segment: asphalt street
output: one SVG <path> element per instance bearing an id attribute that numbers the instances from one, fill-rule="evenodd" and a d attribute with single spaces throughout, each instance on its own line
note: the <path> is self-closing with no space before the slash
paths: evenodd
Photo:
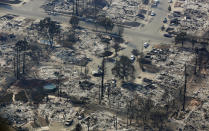
<path id="1" fill-rule="evenodd" d="M 167 16 L 168 12 L 168 1 L 166 0 L 161 0 L 157 8 L 152 8 L 152 10 L 157 14 L 154 16 L 152 16 L 152 20 L 147 24 L 146 23 L 144 27 L 132 28 L 124 28 L 124 31 L 123 36 L 126 41 L 128 41 L 127 48 L 126 48 L 119 53 L 121 54 L 130 57 L 132 49 L 137 49 L 140 51 L 145 50 L 143 46 L 145 42 L 147 42 L 152 46 L 148 47 L 150 48 L 154 45 L 161 44 L 168 44 L 172 43 L 173 39 L 164 37 L 160 30 L 163 24 L 163 19 Z M 26 17 L 28 18 L 37 19 L 42 19 L 48 16 L 49 16 L 40 6 L 44 4 L 45 0 L 31 0 L 20 6 L 11 6 L 13 7 L 7 6 L 0 6 L 0 13 L 4 13 L 13 14 Z M 57 15 L 55 16 L 50 16 L 52 19 L 57 21 L 61 23 L 68 23 L 70 18 L 70 16 L 64 15 Z M 80 22 L 80 26 L 93 30 L 95 30 L 95 28 L 94 24 L 85 22 Z M 108 71 L 109 77 L 112 77 L 111 71 Z M 99 30 L 105 30 L 100 28 Z M 109 66 L 113 66 L 111 63 Z"/>
<path id="2" fill-rule="evenodd" d="M 166 0 L 161 0 L 160 3 L 157 8 L 152 8 L 153 10 L 156 14 L 156 16 L 153 16 L 152 21 L 144 26 L 145 27 L 131 28 L 125 28 L 124 33 L 123 35 L 125 39 L 129 41 L 128 47 L 131 47 L 124 50 L 124 54 L 130 54 L 130 51 L 134 48 L 138 48 L 136 49 L 142 50 L 143 44 L 144 42 L 148 42 L 152 45 L 163 43 L 167 44 L 172 42 L 172 39 L 163 37 L 163 35 L 159 32 L 161 27 L 163 24 L 163 19 L 167 16 L 168 10 L 168 1 Z M 13 7 L 5 6 L 0 6 L 0 12 L 3 13 L 15 14 L 17 15 L 26 17 L 31 18 L 38 18 L 40 19 L 45 17 L 49 15 L 40 7 L 44 4 L 45 0 L 31 0 L 20 6 L 11 6 Z M 62 23 L 68 23 L 70 18 L 70 16 L 58 15 L 56 16 L 50 16 L 52 19 Z M 90 29 L 94 29 L 95 27 L 96 26 L 90 24 L 84 23 L 82 23 L 82 27 L 83 26 Z"/>

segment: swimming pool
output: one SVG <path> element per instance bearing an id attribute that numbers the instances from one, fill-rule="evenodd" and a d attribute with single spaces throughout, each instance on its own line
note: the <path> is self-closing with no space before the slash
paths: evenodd
<path id="1" fill-rule="evenodd" d="M 54 84 L 48 84 L 43 87 L 45 90 L 52 90 L 56 89 L 56 85 Z"/>

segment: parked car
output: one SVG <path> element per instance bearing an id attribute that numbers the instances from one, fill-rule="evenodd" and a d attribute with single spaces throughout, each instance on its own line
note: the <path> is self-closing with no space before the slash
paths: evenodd
<path id="1" fill-rule="evenodd" d="M 164 18 L 163 23 L 167 23 L 167 18 Z"/>
<path id="2" fill-rule="evenodd" d="M 145 48 L 148 48 L 149 47 L 149 43 L 147 42 L 145 42 L 144 45 Z"/>
<path id="3" fill-rule="evenodd" d="M 111 82 L 112 86 L 112 87 L 116 87 L 117 82 L 115 78 L 112 78 Z"/>
<path id="4" fill-rule="evenodd" d="M 154 3 L 159 4 L 161 2 L 158 0 L 154 0 Z"/>
<path id="5" fill-rule="evenodd" d="M 176 11 L 177 12 L 173 12 L 173 16 L 176 17 L 181 17 L 181 13 Z"/>
<path id="6" fill-rule="evenodd" d="M 138 14 L 137 16 L 142 19 L 144 19 L 146 17 L 142 14 Z"/>
<path id="7" fill-rule="evenodd" d="M 172 3 L 172 0 L 168 0 L 168 3 Z"/>
<path id="8" fill-rule="evenodd" d="M 179 20 L 176 18 L 171 20 L 170 21 L 170 25 L 178 25 L 179 24 Z"/>
<path id="9" fill-rule="evenodd" d="M 133 55 L 131 55 L 130 59 L 133 63 L 135 60 L 135 56 Z"/>
<path id="10" fill-rule="evenodd" d="M 151 8 L 153 8 L 157 7 L 158 4 L 157 3 L 153 3 L 151 6 Z"/>
<path id="11" fill-rule="evenodd" d="M 94 70 L 93 72 L 92 70 L 92 74 L 94 77 L 98 77 L 102 76 L 102 72 L 99 70 L 98 71 Z"/>
<path id="12" fill-rule="evenodd" d="M 153 16 L 157 15 L 155 14 L 153 10 L 150 15 Z"/>
<path id="13" fill-rule="evenodd" d="M 165 37 L 171 38 L 172 36 L 169 34 L 164 34 L 164 38 Z"/>
<path id="14" fill-rule="evenodd" d="M 166 30 L 166 32 L 169 32 L 174 30 L 174 28 L 168 27 Z"/>
<path id="15" fill-rule="evenodd" d="M 65 122 L 65 126 L 71 126 L 73 123 L 73 119 L 70 119 Z"/>

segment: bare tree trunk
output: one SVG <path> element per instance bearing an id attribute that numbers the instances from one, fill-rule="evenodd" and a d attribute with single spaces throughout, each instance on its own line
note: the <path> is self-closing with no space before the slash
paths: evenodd
<path id="1" fill-rule="evenodd" d="M 85 75 L 85 79 L 87 79 L 87 75 L 88 71 L 87 72 L 87 68 L 86 65 L 84 71 Z"/>
<path id="2" fill-rule="evenodd" d="M 14 76 L 16 77 L 16 62 L 15 55 L 13 59 L 14 72 Z"/>
<path id="3" fill-rule="evenodd" d="M 116 119 L 115 122 L 116 120 L 115 128 L 117 131 L 117 123 L 118 125 L 117 118 L 117 113 L 116 115 Z"/>
<path id="4" fill-rule="evenodd" d="M 16 77 L 18 81 L 19 77 L 19 47 L 17 47 L 17 55 L 16 53 L 17 57 L 17 61 L 15 62 L 17 62 L 16 67 Z"/>
<path id="5" fill-rule="evenodd" d="M 73 15 L 75 15 L 75 0 L 73 0 Z"/>
<path id="6" fill-rule="evenodd" d="M 186 98 L 186 90 L 187 82 L 187 78 L 186 67 L 186 63 L 185 65 L 185 73 L 184 71 L 185 78 L 184 89 L 184 93 L 183 106 L 183 112 L 185 110 L 185 106 Z"/>
<path id="7" fill-rule="evenodd" d="M 133 113 L 132 106 L 132 100 L 130 100 L 130 106 L 129 104 L 130 108 L 129 106 L 130 112 L 130 126 L 132 123 L 132 118 L 133 114 L 131 113 Z"/>
<path id="8" fill-rule="evenodd" d="M 80 66 L 81 70 L 80 74 L 82 74 L 82 66 Z"/>
<path id="9" fill-rule="evenodd" d="M 96 15 L 96 0 L 94 0 L 94 14 L 95 26 L 97 32 L 97 21 L 96 18 L 97 20 Z"/>
<path id="10" fill-rule="evenodd" d="M 83 0 L 83 13 L 85 9 L 85 0 Z"/>
<path id="11" fill-rule="evenodd" d="M 128 100 L 127 103 L 127 115 L 126 113 L 127 117 L 127 130 L 128 128 L 128 123 L 129 111 Z"/>
<path id="12" fill-rule="evenodd" d="M 90 124 L 90 120 L 88 118 L 87 123 L 88 131 L 89 131 Z"/>
<path id="13" fill-rule="evenodd" d="M 196 53 L 195 65 L 194 70 L 194 75 L 198 74 L 197 73 L 197 57 L 198 57 Z"/>
<path id="14" fill-rule="evenodd" d="M 25 74 L 25 52 L 23 52 L 23 67 L 22 68 L 23 72 L 21 73 Z"/>
<path id="15" fill-rule="evenodd" d="M 192 49 L 194 49 L 195 42 L 192 40 Z"/>
<path id="16" fill-rule="evenodd" d="M 77 0 L 74 1 L 76 1 L 75 4 L 76 8 L 75 6 L 76 14 L 78 17 L 78 7 Z"/>

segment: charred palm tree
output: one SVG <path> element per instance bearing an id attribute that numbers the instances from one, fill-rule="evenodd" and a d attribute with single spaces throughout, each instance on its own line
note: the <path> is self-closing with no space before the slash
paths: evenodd
<path id="1" fill-rule="evenodd" d="M 23 61 L 22 70 L 22 74 L 25 74 L 25 70 L 26 60 L 25 61 L 26 52 L 28 49 L 28 42 L 25 40 L 21 41 L 22 45 L 21 43 L 21 49 L 23 57 Z"/>
<path id="2" fill-rule="evenodd" d="M 14 64 L 16 79 L 18 80 L 20 77 L 20 55 L 21 47 L 21 43 L 18 41 L 15 45 L 15 52 L 16 52 L 14 60 Z"/>

